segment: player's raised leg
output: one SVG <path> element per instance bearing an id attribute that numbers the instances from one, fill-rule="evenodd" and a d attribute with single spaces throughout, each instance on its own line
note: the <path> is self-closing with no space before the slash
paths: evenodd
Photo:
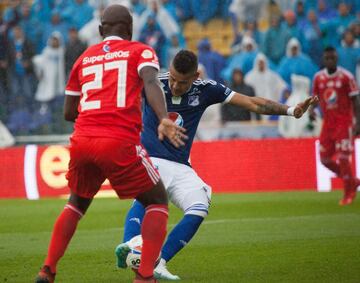
<path id="1" fill-rule="evenodd" d="M 76 229 L 78 223 L 81 218 L 85 213 L 92 200 L 92 199 L 83 198 L 78 196 L 74 194 L 71 194 L 68 202 L 65 206 L 63 210 L 57 219 L 55 223 L 48 250 L 48 253 L 43 266 L 40 271 L 35 281 L 37 283 L 51 283 L 55 281 L 56 268 L 57 264 L 60 259 L 64 254 L 67 247 Z"/>

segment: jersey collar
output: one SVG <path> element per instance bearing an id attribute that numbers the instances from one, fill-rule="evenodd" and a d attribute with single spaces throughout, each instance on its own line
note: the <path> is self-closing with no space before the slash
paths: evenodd
<path id="1" fill-rule="evenodd" d="M 325 71 L 324 69 L 326 76 L 332 78 L 330 77 L 335 77 L 338 73 L 339 68 L 337 67 L 335 72 L 331 74 L 329 74 L 327 69 L 325 67 Z"/>
<path id="2" fill-rule="evenodd" d="M 123 40 L 121 37 L 117 36 L 109 36 L 105 38 L 104 37 L 103 41 L 114 40 Z"/>

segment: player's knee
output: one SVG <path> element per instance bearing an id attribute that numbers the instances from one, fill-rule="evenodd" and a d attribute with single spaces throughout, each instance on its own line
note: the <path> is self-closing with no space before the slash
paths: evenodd
<path id="1" fill-rule="evenodd" d="M 199 203 L 195 203 L 187 209 L 186 208 L 185 215 L 194 215 L 199 216 L 203 218 L 204 218 L 208 215 L 209 209 L 209 205 L 207 204 Z"/>
<path id="2" fill-rule="evenodd" d="M 208 214 L 211 202 L 211 187 L 209 186 L 205 186 L 198 191 L 194 193 L 190 193 L 185 197 L 184 202 L 185 203 L 192 203 L 189 205 L 184 206 L 186 207 L 184 211 L 185 215 L 196 215 L 205 218 Z"/>
<path id="3" fill-rule="evenodd" d="M 92 198 L 84 198 L 72 193 L 70 196 L 68 203 L 72 205 L 72 207 L 76 208 L 77 209 L 84 215 L 86 212 L 92 201 Z"/>
<path id="4" fill-rule="evenodd" d="M 321 157 L 320 160 L 323 165 L 327 167 L 331 162 L 332 164 L 332 159 L 328 157 Z"/>

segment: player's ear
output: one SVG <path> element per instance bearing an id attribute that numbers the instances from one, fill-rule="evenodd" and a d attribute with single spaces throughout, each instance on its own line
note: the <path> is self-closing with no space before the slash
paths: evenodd
<path id="1" fill-rule="evenodd" d="M 197 71 L 194 76 L 194 80 L 197 80 L 199 78 L 200 74 L 200 73 L 201 72 Z"/>
<path id="2" fill-rule="evenodd" d="M 100 35 L 103 37 L 103 26 L 102 25 L 98 25 L 100 26 L 98 27 Z"/>

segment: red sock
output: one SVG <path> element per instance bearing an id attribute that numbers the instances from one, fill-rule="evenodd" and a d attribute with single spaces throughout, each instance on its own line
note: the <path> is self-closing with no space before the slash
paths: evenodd
<path id="1" fill-rule="evenodd" d="M 157 259 L 158 259 L 166 234 L 166 230 L 168 215 L 168 205 L 151 205 L 146 208 L 145 215 L 143 221 L 142 228 L 141 232 L 142 232 L 143 243 L 141 259 L 141 263 L 139 269 L 140 276 L 147 277 L 153 276 L 153 272 L 155 265 Z"/>
<path id="2" fill-rule="evenodd" d="M 339 161 L 340 169 L 340 175 L 342 179 L 343 179 L 345 192 L 352 190 L 355 185 L 356 180 L 354 179 L 352 170 L 350 162 L 348 157 L 344 156 L 345 157 L 340 157 Z"/>
<path id="3" fill-rule="evenodd" d="M 48 254 L 44 264 L 50 267 L 51 272 L 56 273 L 56 266 L 58 262 L 63 255 L 76 229 L 78 223 L 80 219 L 83 215 L 82 212 L 75 207 L 70 204 L 67 204 L 62 212 L 57 219 L 54 226 L 52 235 L 48 250 Z"/>

